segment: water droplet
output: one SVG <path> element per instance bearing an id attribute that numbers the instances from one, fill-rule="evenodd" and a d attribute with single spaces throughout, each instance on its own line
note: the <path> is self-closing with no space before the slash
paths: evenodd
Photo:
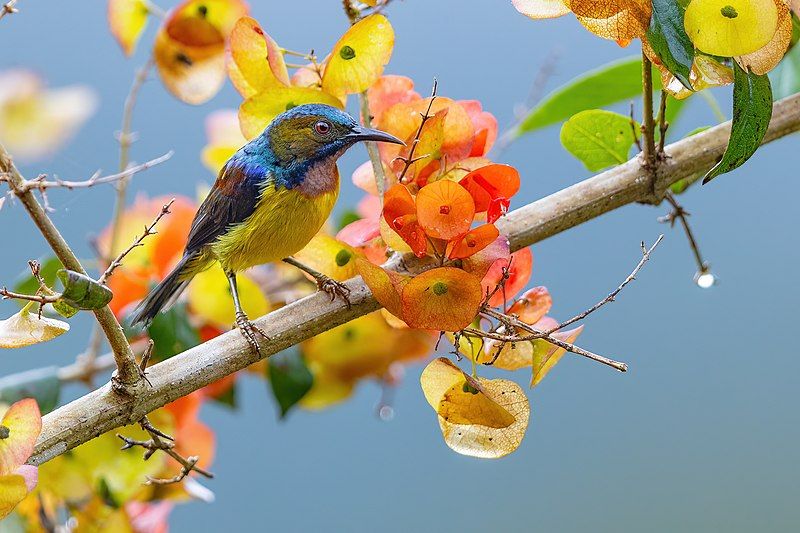
<path id="1" fill-rule="evenodd" d="M 716 284 L 716 279 L 713 273 L 707 270 L 702 270 L 697 272 L 694 278 L 695 283 L 701 288 L 707 289 L 711 287 Z"/>
<path id="2" fill-rule="evenodd" d="M 379 409 L 378 414 L 381 420 L 386 422 L 391 421 L 394 417 L 395 412 L 392 406 L 388 405 L 382 405 Z"/>

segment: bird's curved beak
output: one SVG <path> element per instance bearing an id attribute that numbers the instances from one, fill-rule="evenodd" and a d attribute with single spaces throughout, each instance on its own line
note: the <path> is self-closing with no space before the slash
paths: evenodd
<path id="1" fill-rule="evenodd" d="M 403 141 L 392 135 L 381 130 L 368 128 L 362 126 L 358 126 L 347 136 L 357 142 L 360 141 L 371 141 L 384 142 L 405 145 Z"/>

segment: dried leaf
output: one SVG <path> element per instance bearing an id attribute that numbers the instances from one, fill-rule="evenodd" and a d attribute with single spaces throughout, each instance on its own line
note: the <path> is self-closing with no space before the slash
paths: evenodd
<path id="1" fill-rule="evenodd" d="M 68 331 L 70 327 L 68 323 L 42 316 L 40 319 L 37 314 L 29 312 L 35 303 L 32 302 L 10 318 L 0 321 L 0 348 L 18 348 L 48 341 Z"/>
<path id="2" fill-rule="evenodd" d="M 504 379 L 492 380 L 481 378 L 475 380 L 464 374 L 447 359 L 441 358 L 431 362 L 423 372 L 420 381 L 427 400 L 437 412 L 445 443 L 456 452 L 465 455 L 484 458 L 498 458 L 509 454 L 519 446 L 526 431 L 530 414 L 529 403 L 523 391 L 516 383 Z"/>

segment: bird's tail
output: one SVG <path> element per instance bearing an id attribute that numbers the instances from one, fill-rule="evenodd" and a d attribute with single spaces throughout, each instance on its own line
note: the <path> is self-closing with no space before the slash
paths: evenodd
<path id="1" fill-rule="evenodd" d="M 159 312 L 167 310 L 174 303 L 191 280 L 195 260 L 199 259 L 199 253 L 186 253 L 175 267 L 150 293 L 135 309 L 131 317 L 131 326 L 142 324 L 145 328 L 149 325 Z"/>

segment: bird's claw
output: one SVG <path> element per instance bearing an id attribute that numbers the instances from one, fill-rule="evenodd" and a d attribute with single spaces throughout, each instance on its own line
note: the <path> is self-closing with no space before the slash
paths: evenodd
<path id="1" fill-rule="evenodd" d="M 243 335 L 254 352 L 261 355 L 261 350 L 256 337 L 258 335 L 269 341 L 269 337 L 262 329 L 251 322 L 246 314 L 242 312 L 236 312 L 236 325 Z"/>
<path id="2" fill-rule="evenodd" d="M 351 302 L 349 298 L 350 290 L 346 285 L 327 276 L 321 276 L 317 281 L 318 289 L 326 293 L 330 296 L 331 301 L 334 301 L 337 296 L 338 296 L 344 300 L 349 309 L 351 306 Z"/>

